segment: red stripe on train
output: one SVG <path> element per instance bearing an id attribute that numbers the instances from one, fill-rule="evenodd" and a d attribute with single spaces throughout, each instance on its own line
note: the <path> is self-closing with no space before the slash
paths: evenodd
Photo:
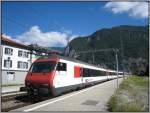
<path id="1" fill-rule="evenodd" d="M 78 66 L 74 66 L 74 78 L 76 78 L 80 77 L 80 67 Z"/>

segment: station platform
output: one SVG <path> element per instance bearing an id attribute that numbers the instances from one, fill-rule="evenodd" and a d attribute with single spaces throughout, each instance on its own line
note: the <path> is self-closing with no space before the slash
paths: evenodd
<path id="1" fill-rule="evenodd" d="M 117 79 L 109 81 L 108 81 L 94 86 L 77 91 L 72 92 L 70 93 L 64 94 L 61 96 L 56 97 L 48 100 L 31 105 L 21 108 L 13 110 L 14 111 L 23 111 L 27 112 L 32 111 L 107 111 L 107 103 L 110 97 L 113 95 L 117 88 Z M 118 83 L 120 84 L 121 83 L 123 79 L 121 78 L 120 78 Z"/>
<path id="2" fill-rule="evenodd" d="M 25 85 L 17 85 L 15 86 L 7 86 L 1 87 L 1 93 L 2 95 L 5 94 L 17 92 L 19 92 L 21 86 L 22 87 Z"/>

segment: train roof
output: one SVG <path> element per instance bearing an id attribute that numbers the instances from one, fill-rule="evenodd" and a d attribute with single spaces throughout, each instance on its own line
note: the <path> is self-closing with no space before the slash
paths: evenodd
<path id="1" fill-rule="evenodd" d="M 66 60 L 71 61 L 78 63 L 81 63 L 87 65 L 96 67 L 101 68 L 103 68 L 92 64 L 91 64 L 78 60 L 74 59 L 69 57 L 63 56 L 52 54 L 53 55 L 48 55 L 40 57 L 37 59 L 46 58 L 57 58 Z"/>
<path id="2" fill-rule="evenodd" d="M 78 60 L 68 57 L 64 56 L 62 56 L 55 54 L 50 54 L 52 55 L 48 55 L 40 57 L 37 59 L 46 58 L 57 58 L 66 60 L 78 63 L 80 63 L 90 66 L 92 66 L 106 70 L 110 72 L 116 72 L 116 70 L 108 69 L 103 68 L 95 65 L 91 64 Z M 118 71 L 119 73 L 123 73 L 124 72 Z"/>
<path id="3" fill-rule="evenodd" d="M 99 68 L 104 69 L 106 68 L 102 68 L 102 67 L 91 64 L 81 61 L 68 57 L 64 56 L 57 55 L 55 54 L 50 54 L 52 55 L 48 55 L 40 57 L 37 59 L 46 58 L 57 58 L 66 60 L 74 62 L 83 64 L 96 67 Z M 116 70 L 106 69 L 107 70 L 111 72 L 116 72 Z"/>

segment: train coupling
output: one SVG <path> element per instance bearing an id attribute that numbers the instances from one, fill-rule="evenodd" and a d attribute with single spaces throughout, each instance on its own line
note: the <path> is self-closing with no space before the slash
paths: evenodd
<path id="1" fill-rule="evenodd" d="M 27 87 L 20 87 L 20 92 L 26 92 L 27 91 Z"/>

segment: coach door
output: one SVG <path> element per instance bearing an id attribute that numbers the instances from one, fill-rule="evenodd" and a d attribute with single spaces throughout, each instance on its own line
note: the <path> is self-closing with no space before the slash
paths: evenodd
<path id="1" fill-rule="evenodd" d="M 67 72 L 66 74 L 67 71 L 67 68 L 66 63 L 60 62 L 59 61 L 57 67 L 58 75 L 62 76 L 66 76 Z"/>
<path id="2" fill-rule="evenodd" d="M 83 85 L 83 68 L 81 66 L 80 70 L 81 82 Z"/>
<path id="3" fill-rule="evenodd" d="M 67 85 L 68 85 L 67 80 L 67 64 L 62 62 L 59 62 L 57 63 L 56 72 L 55 76 L 56 75 L 54 78 L 54 86 L 57 87 L 63 87 Z"/>

